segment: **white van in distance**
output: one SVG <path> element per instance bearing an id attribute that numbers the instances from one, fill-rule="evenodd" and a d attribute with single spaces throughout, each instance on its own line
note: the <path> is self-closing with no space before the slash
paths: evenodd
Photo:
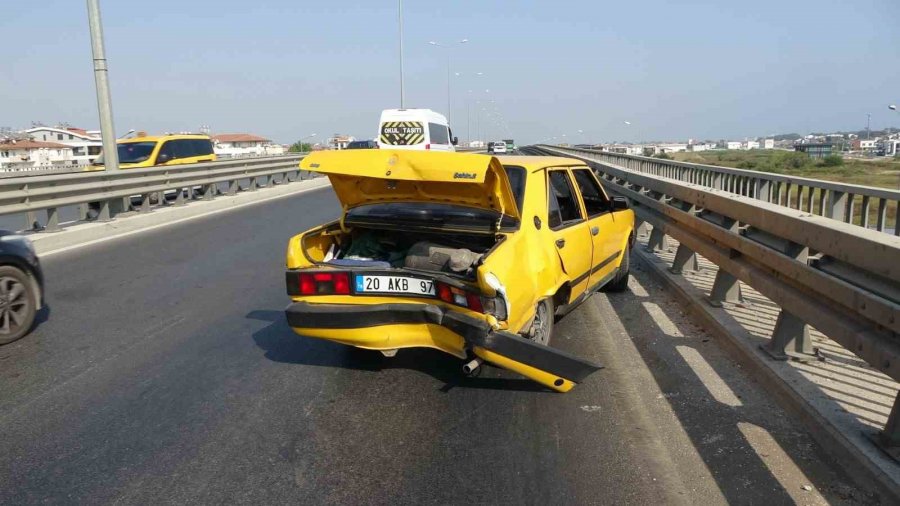
<path id="1" fill-rule="evenodd" d="M 389 109 L 382 111 L 377 139 L 378 148 L 383 149 L 427 150 L 442 151 L 454 151 L 458 140 L 452 136 L 446 117 L 429 109 Z"/>

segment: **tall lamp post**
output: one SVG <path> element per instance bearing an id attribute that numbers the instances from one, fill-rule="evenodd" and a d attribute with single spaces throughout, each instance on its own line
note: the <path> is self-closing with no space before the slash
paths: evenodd
<path id="1" fill-rule="evenodd" d="M 94 72 L 104 158 L 104 165 L 107 172 L 119 171 L 119 164 L 116 141 L 116 136 L 113 122 L 111 98 L 108 77 L 108 71 L 100 13 L 99 0 L 87 0 L 87 6 L 91 39 Z"/>
<path id="2" fill-rule="evenodd" d="M 399 37 L 399 60 L 400 82 L 400 109 L 404 109 L 404 81 L 403 58 L 403 33 L 402 10 L 402 0 L 398 0 L 398 15 Z"/>
<path id="3" fill-rule="evenodd" d="M 298 142 L 300 145 L 301 153 L 303 149 L 303 141 L 307 139 L 310 139 L 317 136 L 317 133 L 313 133 L 309 135 L 300 139 Z"/>
<path id="4" fill-rule="evenodd" d="M 451 115 L 451 52 L 450 50 L 458 45 L 464 44 L 470 41 L 466 38 L 456 41 L 456 44 L 445 44 L 434 41 L 429 41 L 428 44 L 437 47 L 443 48 L 447 50 L 447 107 L 448 105 L 447 114 L 448 125 L 450 123 Z"/>

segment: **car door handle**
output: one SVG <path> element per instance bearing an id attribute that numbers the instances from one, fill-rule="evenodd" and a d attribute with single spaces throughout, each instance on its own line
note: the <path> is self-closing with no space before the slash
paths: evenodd
<path id="1" fill-rule="evenodd" d="M 597 227 L 595 226 L 590 229 L 592 235 L 595 236 L 599 234 L 599 227 Z"/>
<path id="2" fill-rule="evenodd" d="M 564 247 L 566 242 L 565 239 L 557 239 L 555 242 L 557 247 L 559 248 L 563 248 Z"/>

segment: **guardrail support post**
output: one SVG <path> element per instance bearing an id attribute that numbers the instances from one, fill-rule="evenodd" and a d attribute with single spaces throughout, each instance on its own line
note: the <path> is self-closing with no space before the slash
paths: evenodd
<path id="1" fill-rule="evenodd" d="M 672 274 L 680 275 L 685 270 L 696 272 L 699 271 L 699 262 L 697 254 L 684 244 L 679 244 L 672 266 L 669 270 Z"/>
<path id="2" fill-rule="evenodd" d="M 214 184 L 210 184 L 203 187 L 203 200 L 209 201 L 214 199 L 216 186 Z"/>
<path id="3" fill-rule="evenodd" d="M 736 303 L 744 302 L 739 281 L 736 277 L 720 267 L 719 266 L 710 295 L 706 300 L 712 307 L 723 307 L 723 302 Z"/>
<path id="4" fill-rule="evenodd" d="M 646 249 L 648 252 L 661 251 L 668 248 L 668 244 L 667 237 L 661 228 L 654 226 L 651 232 Z"/>
<path id="5" fill-rule="evenodd" d="M 884 451 L 896 461 L 900 462 L 900 393 L 898 393 L 887 422 L 884 429 L 880 433 L 873 435 L 872 439 L 880 449 Z"/>
<path id="6" fill-rule="evenodd" d="M 96 221 L 105 222 L 111 221 L 112 215 L 110 208 L 111 201 L 106 200 L 100 202 L 100 208 L 98 216 Z"/>
<path id="7" fill-rule="evenodd" d="M 140 210 L 142 213 L 150 211 L 151 204 L 150 199 L 151 201 L 151 193 L 141 195 L 141 203 Z"/>
<path id="8" fill-rule="evenodd" d="M 636 220 L 635 231 L 636 237 L 641 237 L 647 234 L 647 223 L 642 220 L 638 219 Z"/>
<path id="9" fill-rule="evenodd" d="M 232 196 L 236 195 L 238 191 L 239 187 L 238 181 L 237 180 L 233 180 L 228 182 L 228 186 L 227 195 Z"/>
<path id="10" fill-rule="evenodd" d="M 778 360 L 787 360 L 808 361 L 817 359 L 810 338 L 809 327 L 803 320 L 783 309 L 778 316 L 771 340 L 767 343 L 759 346 L 772 358 Z"/>
<path id="11" fill-rule="evenodd" d="M 256 177 L 252 177 L 249 182 L 248 191 L 254 191 L 258 189 L 258 184 L 257 179 Z"/>
<path id="12" fill-rule="evenodd" d="M 175 205 L 178 206 L 182 206 L 186 204 L 185 199 L 184 192 L 185 188 L 177 188 L 176 190 L 176 194 Z"/>
<path id="13" fill-rule="evenodd" d="M 59 216 L 57 208 L 49 208 L 46 210 L 47 214 L 47 223 L 44 231 L 53 232 L 60 230 L 59 223 Z"/>
<path id="14" fill-rule="evenodd" d="M 34 211 L 27 211 L 26 214 L 26 225 L 25 230 L 36 230 L 35 223 L 37 223 L 36 214 Z"/>

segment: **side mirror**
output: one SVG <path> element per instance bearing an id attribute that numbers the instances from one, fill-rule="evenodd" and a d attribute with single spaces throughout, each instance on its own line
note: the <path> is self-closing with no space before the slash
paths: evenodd
<path id="1" fill-rule="evenodd" d="M 613 212 L 623 210 L 629 209 L 629 205 L 628 201 L 626 197 L 618 196 L 614 196 L 611 203 Z"/>
<path id="2" fill-rule="evenodd" d="M 169 154 L 164 153 L 160 153 L 157 157 L 156 165 L 161 164 L 168 162 L 171 158 Z"/>
<path id="3" fill-rule="evenodd" d="M 459 141 L 458 137 L 453 137 L 452 139 L 452 143 L 454 146 L 458 145 Z"/>

